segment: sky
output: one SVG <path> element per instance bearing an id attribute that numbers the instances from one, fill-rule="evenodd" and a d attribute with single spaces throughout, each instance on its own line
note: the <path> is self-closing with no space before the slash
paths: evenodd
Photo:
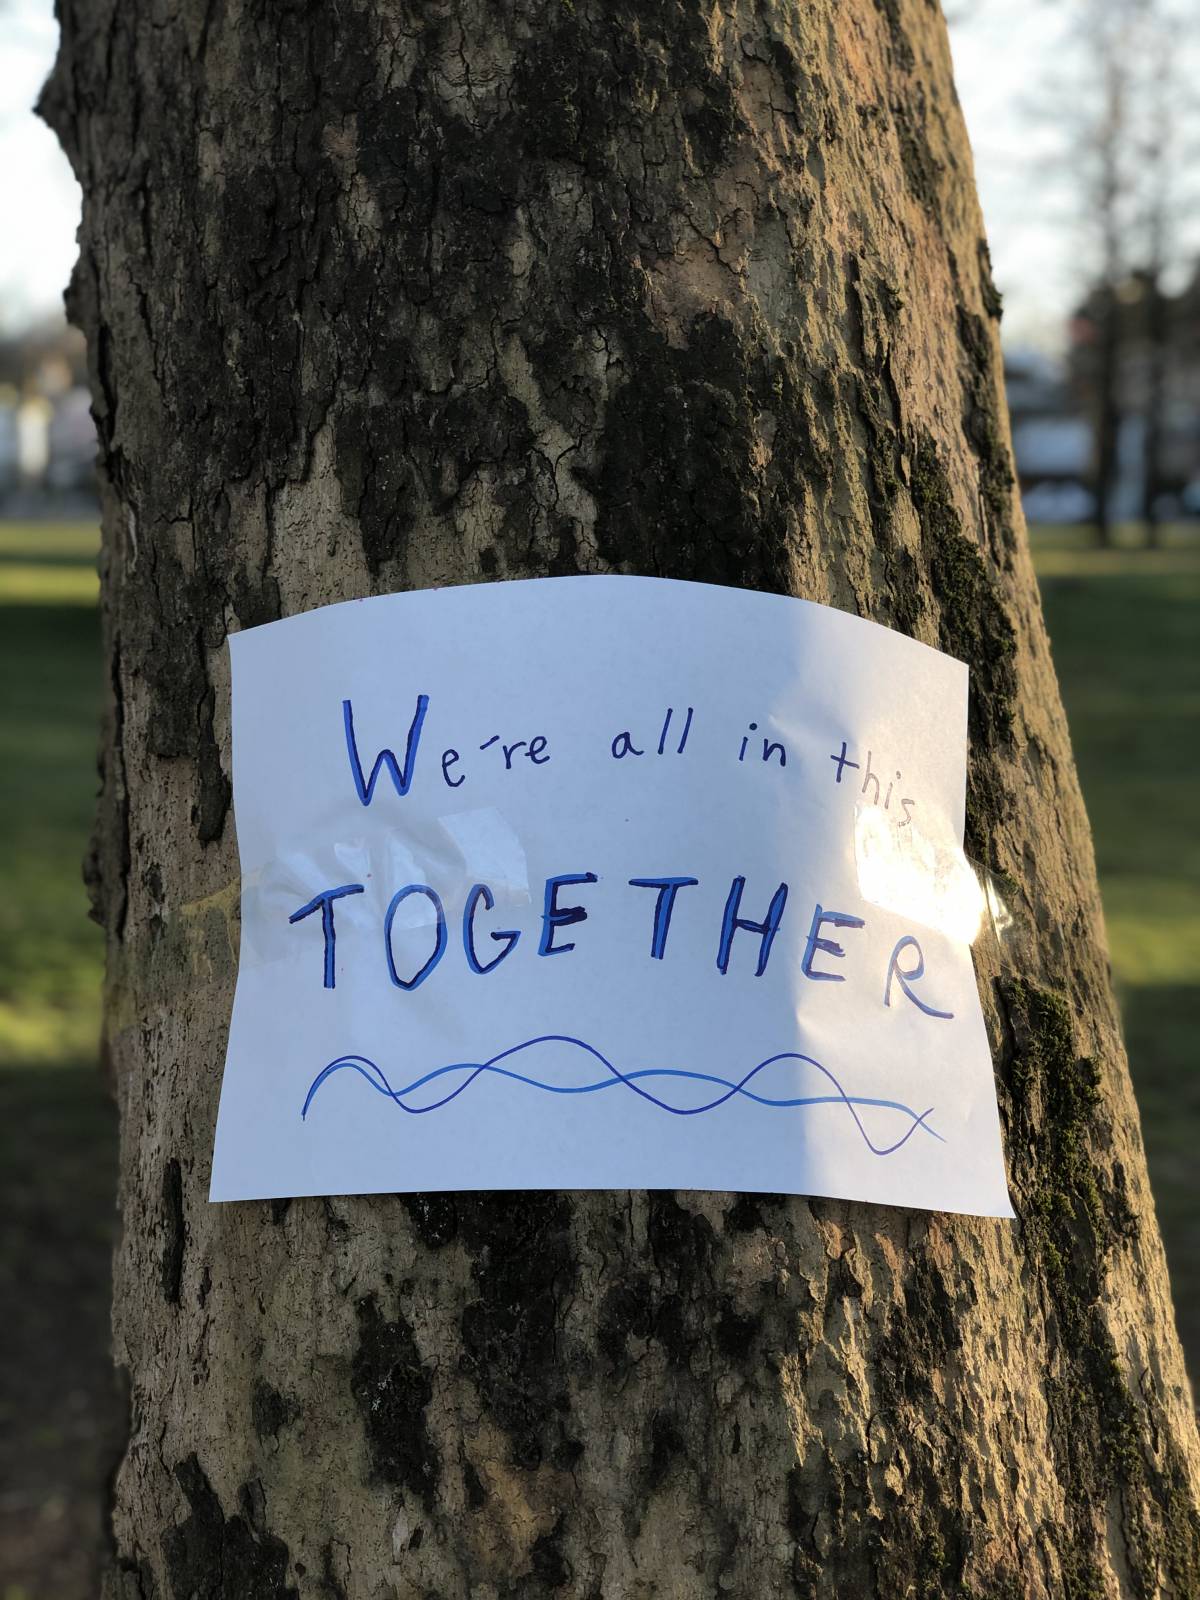
<path id="1" fill-rule="evenodd" d="M 1005 338 L 1053 351 L 1061 345 L 1065 320 L 1080 288 L 1080 229 L 1071 222 L 1079 204 L 1061 128 L 1030 112 L 1039 70 L 1065 47 L 1068 7 L 1049 0 L 947 0 L 959 93 L 970 133 L 997 284 L 1005 296 Z M 0 332 L 57 308 L 74 260 L 79 190 L 53 135 L 30 111 L 54 58 L 57 36 L 52 0 L 9 0 L 0 10 L 0 216 L 11 222 L 0 245 Z"/>
<path id="2" fill-rule="evenodd" d="M 76 254 L 74 238 L 79 214 L 79 189 L 54 135 L 30 110 L 57 52 L 57 31 L 52 0 L 10 0 L 0 11 L 0 216 L 6 220 L 0 245 L 0 331 L 16 327 L 33 315 L 58 309 Z"/>
<path id="3" fill-rule="evenodd" d="M 1003 331 L 1006 343 L 1030 344 L 1054 353 L 1063 349 L 1067 316 L 1081 297 L 1083 268 L 1078 174 L 1067 150 L 1069 134 L 1043 111 L 1046 95 L 1043 73 L 1069 46 L 1070 15 L 1067 6 L 1040 0 L 944 0 L 949 22 L 956 85 L 969 136 L 996 284 L 1004 299 Z"/>

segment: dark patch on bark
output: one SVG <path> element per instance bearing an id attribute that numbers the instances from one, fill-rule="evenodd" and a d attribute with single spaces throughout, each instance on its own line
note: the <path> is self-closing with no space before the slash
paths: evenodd
<path id="1" fill-rule="evenodd" d="M 978 242 L 977 252 L 978 256 L 981 299 L 987 315 L 994 320 L 998 320 L 1002 317 L 1003 305 L 1002 296 L 994 283 L 990 250 L 986 239 L 981 238 Z"/>
<path id="2" fill-rule="evenodd" d="M 552 1592 L 566 1587 L 572 1581 L 572 1568 L 562 1548 L 566 1518 L 560 1515 L 553 1528 L 537 1538 L 530 1551 L 530 1563 L 533 1577 L 546 1589 Z M 529 1591 L 522 1589 L 522 1594 Z"/>
<path id="3" fill-rule="evenodd" d="M 231 783 L 222 766 L 220 752 L 214 731 L 215 691 L 210 685 L 201 699 L 199 737 L 197 755 L 197 801 L 193 814 L 200 844 L 207 844 L 220 838 L 232 798 Z"/>
<path id="4" fill-rule="evenodd" d="M 940 218 L 940 191 L 942 168 L 930 149 L 927 127 L 926 95 L 923 86 L 916 84 L 892 103 L 891 110 L 898 143 L 902 169 L 910 192 L 919 205 L 936 221 Z"/>
<path id="5" fill-rule="evenodd" d="M 220 1503 L 194 1453 L 175 1468 L 175 1476 L 190 1506 L 190 1517 L 164 1534 L 163 1549 L 172 1600 L 298 1600 L 298 1590 L 286 1583 L 289 1560 L 288 1546 L 268 1531 L 256 1531 L 244 1515 L 225 1516 Z"/>
<path id="6" fill-rule="evenodd" d="M 106 1600 L 122 1600 L 158 1600 L 159 1589 L 150 1560 L 143 1553 L 134 1558 L 120 1551 L 114 1520 L 118 1476 L 123 1466 L 133 1428 L 132 1391 L 129 1368 L 119 1362 L 114 1369 L 114 1386 L 119 1402 L 118 1412 L 120 1419 L 107 1443 L 108 1462 L 101 1499 L 103 1554 L 101 1562 L 101 1576 Z"/>
<path id="7" fill-rule="evenodd" d="M 645 1471 L 645 1492 L 650 1495 L 658 1488 L 668 1475 L 677 1457 L 686 1454 L 686 1440 L 677 1418 L 668 1412 L 656 1411 L 651 1418 L 648 1431 L 647 1456 Z"/>
<path id="8" fill-rule="evenodd" d="M 736 1233 L 744 1233 L 753 1231 L 774 1232 L 779 1225 L 768 1222 L 763 1213 L 765 1208 L 777 1209 L 788 1205 L 790 1197 L 766 1192 L 738 1196 L 725 1214 L 725 1227 Z"/>
<path id="9" fill-rule="evenodd" d="M 558 523 L 555 532 L 557 547 L 549 562 L 548 576 L 568 576 L 577 575 L 580 571 L 578 559 L 579 547 L 574 524 L 568 518 L 561 518 Z"/>
<path id="10" fill-rule="evenodd" d="M 755 1195 L 745 1194 L 737 1197 L 725 1214 L 725 1228 L 734 1233 L 746 1233 L 765 1229 L 765 1224 Z"/>
<path id="11" fill-rule="evenodd" d="M 805 1511 L 804 1504 L 804 1478 L 802 1468 L 797 1463 L 789 1469 L 786 1482 L 786 1501 L 785 1524 L 791 1537 L 798 1542 L 804 1538 L 811 1531 L 810 1520 Z"/>
<path id="12" fill-rule="evenodd" d="M 860 371 L 845 378 L 846 409 L 857 415 L 867 439 L 863 473 L 876 545 L 884 552 L 890 578 L 892 558 L 907 554 L 896 546 L 891 532 L 892 510 L 903 485 L 903 442 L 900 430 L 902 406 L 891 363 L 892 334 L 903 305 L 899 292 L 876 272 L 868 271 L 857 257 L 851 256 L 847 261 L 848 302 Z"/>
<path id="13" fill-rule="evenodd" d="M 999 758 L 1010 741 L 1017 690 L 1014 627 L 978 548 L 964 536 L 948 478 L 932 439 L 924 433 L 910 441 L 910 492 L 922 532 L 922 547 L 938 612 L 940 648 L 969 666 L 971 673 L 968 727 L 971 741 L 967 801 L 967 850 L 977 859 L 1000 866 L 991 843 L 995 828 L 1010 815 L 1011 803 Z"/>
<path id="14" fill-rule="evenodd" d="M 89 899 L 89 917 L 118 942 L 123 936 L 128 905 L 128 884 L 131 860 L 129 814 L 123 746 L 125 716 L 120 638 L 108 606 L 102 608 L 102 635 L 109 663 L 108 680 L 109 697 L 104 717 L 103 737 L 97 766 L 101 793 L 81 873 Z"/>
<path id="15" fill-rule="evenodd" d="M 794 1593 L 801 1600 L 818 1600 L 818 1583 L 823 1565 L 816 1555 L 813 1539 L 816 1518 L 809 1504 L 807 1486 L 803 1467 L 797 1463 L 788 1470 L 785 1489 L 785 1527 L 794 1544 L 791 1565 L 791 1576 Z"/>
<path id="16" fill-rule="evenodd" d="M 276 1436 L 286 1426 L 295 1419 L 297 1412 L 296 1404 L 274 1389 L 268 1382 L 260 1378 L 253 1385 L 251 1401 L 251 1414 L 255 1432 L 260 1442 Z"/>
<path id="17" fill-rule="evenodd" d="M 757 400 L 748 344 L 724 316 L 706 313 L 693 319 L 686 347 L 674 347 L 644 318 L 631 316 L 622 332 L 634 351 L 634 377 L 612 395 L 606 408 L 599 479 L 590 485 L 598 500 L 597 537 L 602 557 L 617 568 L 786 593 L 790 578 L 783 529 L 767 511 L 762 470 L 755 464 Z M 793 420 L 800 424 L 798 438 L 808 436 L 798 406 L 792 411 L 771 393 L 778 415 L 776 437 L 786 439 Z"/>
<path id="18" fill-rule="evenodd" d="M 584 1454 L 586 1448 L 583 1441 L 565 1436 L 554 1448 L 551 1454 L 551 1462 L 557 1469 L 570 1472 L 574 1469 Z"/>
<path id="19" fill-rule="evenodd" d="M 326 1541 L 322 1553 L 322 1571 L 319 1580 L 323 1591 L 329 1600 L 347 1600 L 346 1590 L 334 1571 L 334 1554 L 332 1541 Z"/>
<path id="20" fill-rule="evenodd" d="M 914 64 L 913 52 L 902 22 L 899 0 L 875 0 L 876 10 L 886 19 L 891 43 L 893 63 L 898 70 L 905 73 L 912 71 Z"/>
<path id="21" fill-rule="evenodd" d="M 1015 632 L 979 550 L 963 533 L 947 475 L 931 438 L 924 434 L 911 443 L 910 491 L 918 517 L 939 617 L 939 647 L 971 667 L 974 689 L 970 727 L 973 736 L 990 745 L 1010 738 L 1017 687 L 1014 662 Z"/>
<path id="22" fill-rule="evenodd" d="M 535 1468 L 554 1445 L 569 1406 L 557 1350 L 559 1300 L 573 1286 L 577 1268 L 570 1237 L 571 1205 L 565 1194 L 548 1192 L 460 1194 L 459 1223 L 463 1243 L 472 1258 L 472 1277 L 480 1296 L 465 1307 L 462 1318 L 463 1363 L 492 1417 L 509 1438 L 515 1463 L 526 1468 Z"/>
<path id="23" fill-rule="evenodd" d="M 487 1491 L 485 1485 L 470 1460 L 463 1460 L 463 1473 L 464 1487 L 468 1508 L 472 1510 L 479 1510 L 485 1505 L 487 1498 Z"/>
<path id="24" fill-rule="evenodd" d="M 630 1339 L 660 1343 L 672 1367 L 685 1368 L 699 1347 L 708 1344 L 723 1363 L 745 1358 L 762 1328 L 762 1314 L 713 1291 L 711 1277 L 716 1238 L 707 1219 L 687 1211 L 669 1192 L 652 1192 L 649 1197 L 648 1237 L 655 1270 L 651 1273 L 627 1272 L 607 1291 L 601 1304 L 597 1330 L 597 1344 L 615 1372 L 628 1364 Z"/>
<path id="25" fill-rule="evenodd" d="M 904 1284 L 902 1304 L 891 1313 L 886 1334 L 879 1346 L 878 1369 L 882 1386 L 893 1409 L 902 1401 L 917 1407 L 932 1391 L 934 1374 L 942 1371 L 952 1353 L 961 1347 L 960 1321 L 967 1309 L 977 1301 L 970 1281 L 950 1285 L 928 1255 L 918 1254 Z"/>
<path id="26" fill-rule="evenodd" d="M 611 167 L 614 133 L 632 104 L 649 109 L 665 98 L 677 103 L 688 144 L 682 159 L 692 172 L 709 172 L 726 163 L 739 122 L 729 82 L 713 68 L 710 42 L 702 13 L 666 0 L 625 0 L 604 10 L 601 28 L 582 30 L 565 6 L 558 22 L 523 59 L 517 73 L 513 99 L 525 112 L 516 128 L 526 161 L 578 161 L 593 175 L 605 174 Z"/>
<path id="27" fill-rule="evenodd" d="M 410 470 L 403 459 L 400 448 L 408 435 L 400 405 L 369 405 L 356 401 L 344 402 L 338 414 L 335 437 L 335 465 L 342 492 L 343 511 L 358 523 L 368 567 L 376 575 L 388 559 L 402 560 L 413 513 L 407 503 L 412 485 Z"/>
<path id="28" fill-rule="evenodd" d="M 655 1297 L 649 1278 L 640 1273 L 627 1273 L 607 1291 L 601 1305 L 597 1331 L 598 1347 L 616 1370 L 625 1360 L 628 1338 L 648 1339 L 654 1328 Z"/>
<path id="29" fill-rule="evenodd" d="M 171 1157 L 163 1168 L 162 1197 L 164 1240 L 161 1261 L 161 1281 L 163 1294 L 168 1304 L 177 1305 L 180 1299 L 185 1243 L 182 1173 L 178 1159 Z"/>
<path id="30" fill-rule="evenodd" d="M 408 1490 L 418 1497 L 427 1510 L 433 1509 L 438 1471 L 438 1458 L 425 1415 L 432 1393 L 432 1380 L 420 1356 L 411 1326 L 399 1311 L 393 1320 L 385 1319 L 373 1295 L 357 1303 L 359 1339 L 352 1363 L 351 1390 L 362 1417 L 373 1474 L 382 1481 Z"/>
<path id="31" fill-rule="evenodd" d="M 695 1348 L 711 1336 L 709 1317 L 712 1258 L 715 1240 L 708 1220 L 683 1208 L 669 1192 L 656 1191 L 649 1195 L 648 1239 L 661 1286 L 654 1314 L 653 1333 L 674 1365 L 686 1366 Z"/>
<path id="32" fill-rule="evenodd" d="M 866 435 L 867 496 L 876 543 L 886 550 L 890 547 L 889 532 L 893 505 L 902 487 L 900 434 L 880 402 L 881 387 L 878 381 L 866 381 L 856 377 L 851 380 L 853 403 Z"/>
<path id="33" fill-rule="evenodd" d="M 149 898 L 157 904 L 161 905 L 164 897 L 163 871 L 157 862 L 150 862 L 143 870 L 141 876 L 142 886 Z"/>
<path id="34" fill-rule="evenodd" d="M 836 1309 L 842 1307 L 846 1301 L 862 1301 L 864 1292 L 862 1283 L 854 1270 L 856 1250 L 847 1250 L 830 1261 L 824 1287 L 825 1309 L 824 1321 L 827 1331 L 831 1313 Z"/>
<path id="35" fill-rule="evenodd" d="M 678 1385 L 700 1351 L 723 1368 L 733 1364 L 749 1365 L 764 1324 L 763 1312 L 714 1291 L 711 1273 L 717 1239 L 708 1220 L 685 1209 L 671 1193 L 655 1192 L 648 1196 L 647 1232 L 654 1271 L 625 1273 L 604 1296 L 598 1321 L 597 1342 L 615 1374 L 629 1370 L 631 1340 L 658 1343 L 676 1375 L 672 1381 Z M 657 1412 L 652 1421 L 648 1470 L 652 1488 L 676 1450 L 683 1450 L 683 1421 L 678 1406 L 673 1412 Z"/>
<path id="36" fill-rule="evenodd" d="M 127 1574 L 130 1600 L 136 1596 L 138 1586 L 145 1586 L 145 1600 L 156 1600 L 157 1590 L 149 1563 L 142 1557 L 135 1561 L 126 1557 L 119 1549 L 114 1519 L 116 1500 L 117 1480 L 128 1449 L 133 1426 L 132 1403 L 132 1385 L 128 1366 L 116 1361 L 113 1371 L 113 1387 L 116 1399 L 115 1420 L 106 1448 L 107 1463 L 100 1505 L 104 1556 L 102 1568 L 105 1573 Z M 118 1586 L 117 1595 L 123 1592 Z"/>
<path id="37" fill-rule="evenodd" d="M 157 1600 L 158 1588 L 150 1563 L 144 1559 L 133 1561 L 123 1558 L 104 1570 L 104 1588 L 105 1600 Z"/>
<path id="38" fill-rule="evenodd" d="M 713 1335 L 716 1348 L 725 1359 L 732 1362 L 750 1357 L 750 1349 L 762 1326 L 762 1316 L 738 1308 L 728 1297 L 717 1312 Z"/>
<path id="39" fill-rule="evenodd" d="M 1012 510 L 1014 475 L 1000 411 L 999 391 L 994 370 L 995 354 L 988 329 L 983 320 L 959 305 L 958 312 L 958 334 L 964 357 L 962 375 L 965 433 L 979 461 L 979 492 L 991 546 L 998 559 L 1010 561 L 1017 542 Z"/>
<path id="40" fill-rule="evenodd" d="M 418 1193 L 399 1196 L 400 1202 L 407 1212 L 417 1237 L 424 1246 L 431 1249 L 440 1249 L 452 1242 L 458 1236 L 458 1217 L 456 1196 L 451 1193 Z"/>
<path id="41" fill-rule="evenodd" d="M 940 1600 L 973 1594 L 966 1575 L 974 1549 L 974 1524 L 962 1509 L 963 1484 L 976 1476 L 963 1448 L 971 1407 L 970 1398 L 959 1399 L 951 1363 L 962 1344 L 961 1323 L 977 1299 L 971 1280 L 959 1274 L 952 1281 L 927 1252 L 917 1253 L 903 1286 L 901 1303 L 892 1309 L 878 1349 L 876 1368 L 880 1413 L 895 1440 L 903 1440 L 903 1492 L 883 1494 L 879 1520 L 869 1539 L 878 1600 Z M 982 1495 L 986 1486 L 975 1480 L 972 1492 Z M 995 1574 L 993 1593 L 1000 1593 L 1000 1574 Z"/>

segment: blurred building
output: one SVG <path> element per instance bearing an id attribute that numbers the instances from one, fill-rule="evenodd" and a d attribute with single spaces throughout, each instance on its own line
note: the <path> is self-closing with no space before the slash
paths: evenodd
<path id="1" fill-rule="evenodd" d="M 0 513 L 23 516 L 87 513 L 94 506 L 96 439 L 86 381 L 86 355 L 83 336 L 56 317 L 0 339 Z"/>
<path id="2" fill-rule="evenodd" d="M 1094 498 L 1088 486 L 1091 471 L 1092 433 L 1088 420 L 1075 409 L 1065 366 L 1034 348 L 1014 347 L 1005 349 L 1004 362 L 1006 391 L 1010 412 L 1015 462 L 1026 515 L 1031 522 L 1085 522 L 1094 512 Z"/>

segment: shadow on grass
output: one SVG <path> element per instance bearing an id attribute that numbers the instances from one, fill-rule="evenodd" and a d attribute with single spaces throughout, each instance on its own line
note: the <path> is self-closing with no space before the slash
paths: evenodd
<path id="1" fill-rule="evenodd" d="M 1200 1126 L 1200 1073 L 1196 1068 L 1197 1041 L 1200 1037 L 1200 985 L 1125 988 L 1120 997 L 1132 1075 L 1140 1112 L 1153 1192 L 1167 1254 L 1178 1324 L 1194 1386 L 1200 1385 L 1200 1207 L 1197 1203 L 1197 1130 Z"/>
<path id="2" fill-rule="evenodd" d="M 0 1366 L 0 1594 L 25 1600 L 50 1600 L 95 1594 L 101 1537 L 101 1499 L 96 1490 L 115 1459 L 118 1437 L 118 1402 L 110 1355 L 109 1316 L 112 1247 L 115 1235 L 116 1112 L 97 1066 L 0 1066 L 0 1300 L 5 1351 Z"/>
<path id="3" fill-rule="evenodd" d="M 95 527 L 0 527 L 0 846 L 0 1374 L 0 1594 L 7 1600 L 83 1600 L 96 1594 L 102 1511 L 101 1486 L 115 1456 L 118 1408 L 109 1339 L 110 1261 L 115 1228 L 116 1113 L 94 1060 L 102 960 L 101 931 L 89 922 L 81 870 L 97 785 L 95 758 L 103 677 L 95 603 Z"/>

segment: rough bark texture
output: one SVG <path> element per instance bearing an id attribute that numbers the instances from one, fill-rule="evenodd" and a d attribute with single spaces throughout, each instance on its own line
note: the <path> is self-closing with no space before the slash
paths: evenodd
<path id="1" fill-rule="evenodd" d="M 104 591 L 112 691 L 93 879 L 110 946 L 107 1043 L 124 1125 L 115 1341 L 131 1392 L 129 1445 L 114 1482 L 112 1598 L 496 1600 L 509 1596 L 1194 1597 L 1200 1593 L 1200 1456 L 1110 984 L 1090 843 L 1013 490 L 997 356 L 997 311 L 940 14 L 923 0 L 605 0 L 294 6 L 237 0 L 63 0 L 64 46 L 43 106 L 73 157 L 86 197 L 72 312 L 88 333 L 104 476 Z M 331 600 L 446 582 L 607 570 L 700 578 L 803 595 L 888 623 L 968 661 L 973 675 L 968 850 L 1006 881 L 1018 928 L 977 951 L 1019 1221 L 1015 1225 L 823 1201 L 687 1193 L 468 1195 L 208 1206 L 208 1162 L 237 954 L 235 836 L 229 812 L 227 632 Z"/>

